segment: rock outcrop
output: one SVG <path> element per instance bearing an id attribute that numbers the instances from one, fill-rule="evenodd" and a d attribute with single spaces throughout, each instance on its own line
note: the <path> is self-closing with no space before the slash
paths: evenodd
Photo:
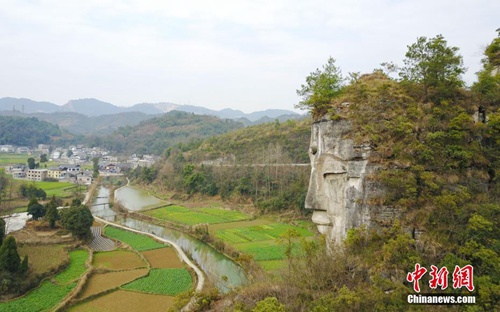
<path id="1" fill-rule="evenodd" d="M 319 232 L 325 235 L 330 243 L 339 244 L 345 237 L 350 228 L 362 226 L 369 228 L 386 224 L 396 217 L 397 213 L 394 209 L 374 205 L 373 199 L 380 197 L 383 192 L 380 186 L 371 178 L 378 170 L 378 165 L 370 161 L 370 155 L 373 151 L 368 144 L 357 145 L 347 136 L 352 129 L 351 123 L 346 119 L 332 120 L 324 118 L 312 124 L 311 140 L 309 152 L 311 163 L 311 173 L 310 182 L 305 204 L 305 208 L 314 210 L 312 220 L 318 227 Z"/>

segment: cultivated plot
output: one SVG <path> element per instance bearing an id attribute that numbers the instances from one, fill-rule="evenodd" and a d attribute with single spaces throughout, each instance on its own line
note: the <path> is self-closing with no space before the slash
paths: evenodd
<path id="1" fill-rule="evenodd" d="M 159 242 L 148 236 L 139 234 L 129 231 L 110 226 L 105 226 L 105 235 L 111 238 L 121 241 L 130 246 L 134 249 L 138 251 L 142 251 L 149 250 L 166 247 L 168 245 Z"/>
<path id="2" fill-rule="evenodd" d="M 132 290 L 153 294 L 172 295 L 176 295 L 193 288 L 193 280 L 191 274 L 184 268 L 167 268 L 165 269 L 154 269 L 150 270 L 149 275 L 134 281 L 123 286 L 123 289 Z"/>
<path id="3" fill-rule="evenodd" d="M 111 270 L 124 270 L 129 269 L 144 268 L 148 266 L 143 260 L 136 252 L 128 250 L 113 250 L 115 251 L 103 252 L 95 252 L 93 259 L 93 266 L 96 268 L 101 268 Z"/>
<path id="4" fill-rule="evenodd" d="M 246 225 L 244 224 L 240 227 L 224 228 L 215 230 L 216 237 L 231 245 L 242 252 L 250 255 L 261 264 L 264 269 L 269 270 L 273 270 L 282 266 L 282 260 L 286 258 L 285 252 L 286 248 L 283 244 L 278 244 L 277 240 L 281 238 L 288 230 L 295 230 L 302 237 L 309 237 L 314 235 L 310 231 L 304 228 L 280 223 L 271 223 L 267 224 L 262 224 Z M 295 253 L 299 249 L 297 243 L 294 243 L 292 249 Z"/>
<path id="5" fill-rule="evenodd" d="M 144 214 L 160 219 L 187 225 L 194 225 L 202 223 L 214 224 L 217 223 L 223 223 L 240 221 L 249 219 L 250 216 L 239 211 L 227 210 L 220 208 L 209 207 L 193 208 L 188 208 L 181 206 L 173 205 L 159 208 L 144 212 Z"/>
<path id="6" fill-rule="evenodd" d="M 8 302 L 0 303 L 0 311 L 42 311 L 49 310 L 58 305 L 60 301 L 64 298 L 73 290 L 77 283 L 75 279 L 79 278 L 87 269 L 85 266 L 85 262 L 90 254 L 85 250 L 76 250 L 70 252 L 69 255 L 71 260 L 69 266 L 63 271 L 55 276 L 54 281 L 46 280 L 37 288 L 20 298 Z"/>

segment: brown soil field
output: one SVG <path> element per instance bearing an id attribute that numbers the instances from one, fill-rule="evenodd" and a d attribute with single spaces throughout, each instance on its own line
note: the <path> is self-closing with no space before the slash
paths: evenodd
<path id="1" fill-rule="evenodd" d="M 110 311 L 116 311 L 125 312 L 132 311 L 150 312 L 165 311 L 172 307 L 175 301 L 175 297 L 160 295 L 154 295 L 122 290 L 117 290 L 88 302 L 83 303 L 70 308 L 69 311 L 87 312 Z"/>
<path id="2" fill-rule="evenodd" d="M 30 274 L 40 274 L 48 272 L 56 269 L 63 263 L 69 259 L 68 253 L 64 249 L 65 245 L 26 245 L 28 244 L 21 245 L 21 243 L 18 247 L 18 252 L 22 260 L 27 254 L 28 259 Z"/>
<path id="3" fill-rule="evenodd" d="M 114 250 L 116 251 L 104 252 L 95 252 L 93 260 L 93 266 L 97 268 L 104 268 L 112 270 L 118 270 L 131 269 L 142 268 L 147 267 L 147 265 L 138 254 L 132 251 L 124 250 Z"/>
<path id="4" fill-rule="evenodd" d="M 163 248 L 141 252 L 150 264 L 152 268 L 180 268 L 184 267 L 184 264 L 179 257 L 177 252 L 174 247 L 167 247 Z"/>
<path id="5" fill-rule="evenodd" d="M 130 270 L 115 272 L 111 272 L 100 274 L 95 274 L 91 276 L 88 280 L 86 285 L 83 290 L 78 297 L 79 299 L 83 298 L 109 290 L 122 285 L 145 275 L 150 271 L 147 269 L 139 269 L 135 270 Z"/>

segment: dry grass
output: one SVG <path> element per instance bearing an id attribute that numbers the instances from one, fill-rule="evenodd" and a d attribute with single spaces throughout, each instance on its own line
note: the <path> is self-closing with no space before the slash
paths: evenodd
<path id="1" fill-rule="evenodd" d="M 171 247 L 156 249 L 155 250 L 143 251 L 142 253 L 147 260 L 150 264 L 152 268 L 183 268 L 184 266 L 183 262 L 181 261 L 175 248 Z"/>
<path id="2" fill-rule="evenodd" d="M 30 273 L 35 274 L 43 274 L 52 271 L 56 269 L 65 262 L 70 260 L 67 251 L 64 249 L 65 245 L 18 245 L 18 252 L 22 259 L 27 255 L 29 263 Z"/>
<path id="3" fill-rule="evenodd" d="M 88 280 L 84 290 L 80 293 L 79 298 L 85 298 L 120 286 L 124 284 L 134 280 L 147 274 L 150 271 L 147 269 L 140 269 L 136 270 L 131 270 L 115 272 L 111 272 L 100 274 L 95 274 L 91 276 Z"/>
<path id="4" fill-rule="evenodd" d="M 154 295 L 122 290 L 117 290 L 88 302 L 70 308 L 70 311 L 78 311 L 82 312 L 87 311 L 91 312 L 104 311 L 118 311 L 122 312 L 133 311 L 150 312 L 165 311 L 172 307 L 176 297 L 161 295 Z"/>
<path id="5" fill-rule="evenodd" d="M 15 238 L 18 245 L 25 244 L 41 244 L 39 245 L 48 244 L 71 244 L 75 240 L 68 236 L 59 236 L 57 231 L 55 235 L 47 235 L 47 232 L 43 231 L 36 231 L 34 228 L 41 222 L 35 221 L 28 221 L 26 227 L 18 231 L 13 232 L 9 234 Z M 51 229 L 49 233 L 54 233 Z"/>
<path id="6" fill-rule="evenodd" d="M 147 267 L 147 265 L 138 254 L 132 251 L 122 250 L 114 250 L 116 251 L 104 252 L 99 252 L 94 254 L 93 266 L 97 268 L 103 268 L 113 270 L 120 270 L 142 268 Z"/>

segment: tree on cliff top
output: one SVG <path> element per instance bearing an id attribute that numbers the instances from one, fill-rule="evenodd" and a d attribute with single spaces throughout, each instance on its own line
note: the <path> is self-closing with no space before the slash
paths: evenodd
<path id="1" fill-rule="evenodd" d="M 343 80 L 340 69 L 335 64 L 335 60 L 331 56 L 321 70 L 318 68 L 308 76 L 306 78 L 306 83 L 301 85 L 300 89 L 296 90 L 298 96 L 302 96 L 302 100 L 295 107 L 302 109 L 311 109 L 312 117 L 319 117 L 327 113 L 332 99 L 333 99 L 341 94 Z"/>
<path id="2" fill-rule="evenodd" d="M 431 101 L 439 105 L 441 100 L 445 100 L 455 96 L 458 89 L 464 85 L 461 75 L 465 72 L 462 57 L 457 54 L 459 47 L 447 47 L 447 42 L 441 34 L 433 38 L 419 37 L 416 42 L 409 46 L 404 63 L 405 65 L 400 73 L 400 75 L 404 82 L 416 83 L 423 94 L 422 97 L 424 103 Z"/>
<path id="3" fill-rule="evenodd" d="M 500 31 L 499 34 L 486 48 L 484 54 L 485 56 L 482 61 L 483 65 L 483 69 L 477 73 L 478 77 L 478 81 L 472 85 L 472 90 L 479 105 L 481 105 L 490 111 L 494 111 L 500 107 Z"/>

